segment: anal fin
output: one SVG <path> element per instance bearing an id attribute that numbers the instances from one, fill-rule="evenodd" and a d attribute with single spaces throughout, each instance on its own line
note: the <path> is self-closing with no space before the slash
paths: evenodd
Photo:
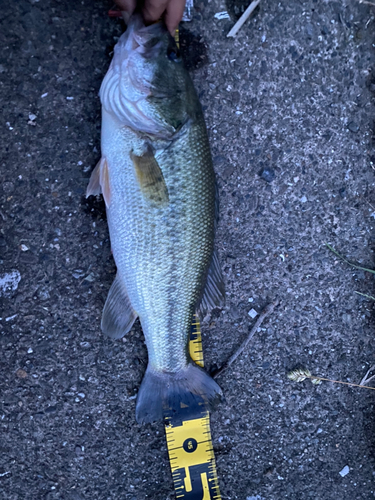
<path id="1" fill-rule="evenodd" d="M 197 307 L 197 311 L 200 316 L 203 317 L 210 311 L 215 308 L 223 307 L 225 302 L 225 289 L 221 269 L 216 250 L 214 250 L 210 266 L 207 275 L 206 284 L 200 301 Z"/>
<path id="2" fill-rule="evenodd" d="M 128 332 L 129 332 L 137 316 L 130 302 L 129 298 L 125 289 L 117 275 L 110 289 L 103 311 L 101 325 L 102 331 L 109 337 L 117 339 L 123 337 Z"/>

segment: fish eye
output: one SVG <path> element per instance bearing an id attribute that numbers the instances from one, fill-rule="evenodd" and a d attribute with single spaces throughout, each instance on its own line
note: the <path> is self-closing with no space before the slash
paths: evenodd
<path id="1" fill-rule="evenodd" d="M 181 62 L 181 58 L 179 50 L 178 51 L 177 47 L 171 47 L 173 48 L 168 48 L 167 55 L 170 60 L 174 62 Z"/>

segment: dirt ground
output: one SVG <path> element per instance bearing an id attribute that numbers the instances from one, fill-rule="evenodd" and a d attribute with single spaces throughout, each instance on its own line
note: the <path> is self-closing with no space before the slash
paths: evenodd
<path id="1" fill-rule="evenodd" d="M 223 499 L 260 500 L 367 500 L 374 497 L 374 391 L 324 382 L 317 387 L 308 381 L 298 384 L 288 380 L 287 371 L 302 365 L 316 375 L 357 384 L 375 360 L 373 302 L 355 292 L 374 294 L 372 274 L 348 267 L 325 247 L 326 241 L 351 260 L 373 267 L 375 203 L 374 186 L 374 48 L 375 8 L 355 1 L 291 0 L 287 2 L 264 1 L 234 40 L 225 37 L 245 4 L 197 0 L 193 21 L 181 27 L 182 48 L 205 111 L 220 194 L 220 220 L 217 243 L 227 288 L 227 305 L 202 324 L 206 366 L 220 365 L 241 343 L 255 321 L 248 314 L 252 308 L 259 313 L 269 301 L 278 298 L 282 303 L 255 336 L 249 348 L 233 368 L 218 379 L 226 397 L 212 416 L 212 434 Z M 135 421 L 135 397 L 148 359 L 139 322 L 122 341 L 105 339 L 100 330 L 101 310 L 115 273 L 102 201 L 83 198 L 91 170 L 100 157 L 100 104 L 97 91 L 109 64 L 112 48 L 121 32 L 121 23 L 106 16 L 110 4 L 97 0 L 71 2 L 54 0 L 0 1 L 1 186 L 0 221 L 1 354 L 0 359 L 0 497 L 9 500 L 144 500 L 170 500 L 174 498 L 163 425 L 139 426 Z M 228 11 L 231 19 L 216 19 L 215 13 Z M 348 465 L 348 475 L 339 474 Z"/>

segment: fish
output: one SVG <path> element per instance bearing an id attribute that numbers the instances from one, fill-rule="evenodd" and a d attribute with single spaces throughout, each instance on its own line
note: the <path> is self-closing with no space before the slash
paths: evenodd
<path id="1" fill-rule="evenodd" d="M 199 99 L 173 39 L 162 21 L 146 27 L 140 15 L 133 15 L 114 49 L 114 55 L 99 91 L 102 107 L 101 158 L 91 175 L 85 196 L 103 194 L 105 202 L 112 252 L 118 270 L 102 312 L 101 329 L 110 338 L 119 339 L 129 332 L 135 320 L 139 317 L 148 351 L 148 364 L 137 395 L 136 420 L 140 423 L 160 421 L 169 416 L 193 418 L 216 406 L 222 395 L 221 389 L 206 371 L 192 361 L 188 347 L 191 325 L 195 313 L 203 316 L 209 311 L 224 304 L 225 292 L 219 261 L 213 246 L 218 216 L 217 189 L 205 122 Z"/>

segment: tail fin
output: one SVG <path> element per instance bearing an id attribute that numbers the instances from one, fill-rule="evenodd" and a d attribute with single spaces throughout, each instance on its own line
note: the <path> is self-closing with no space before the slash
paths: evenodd
<path id="1" fill-rule="evenodd" d="M 204 370 L 192 362 L 184 369 L 175 373 L 166 373 L 153 371 L 148 366 L 138 394 L 136 409 L 136 419 L 138 423 L 150 423 L 156 421 L 160 421 L 165 417 L 171 417 L 183 420 L 201 417 L 205 411 L 213 407 L 220 399 L 222 392 L 218 385 Z"/>

